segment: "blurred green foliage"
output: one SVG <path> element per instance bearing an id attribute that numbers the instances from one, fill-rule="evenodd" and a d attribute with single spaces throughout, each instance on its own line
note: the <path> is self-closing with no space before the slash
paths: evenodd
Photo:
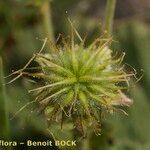
<path id="1" fill-rule="evenodd" d="M 130 93 L 130 97 L 135 101 L 132 107 L 126 110 L 129 115 L 128 117 L 118 114 L 116 114 L 103 122 L 102 135 L 97 137 L 93 134 L 91 135 L 89 147 L 93 150 L 148 150 L 150 149 L 150 134 L 149 130 L 150 124 L 150 102 L 149 100 L 150 94 L 150 32 L 149 23 L 142 21 L 135 21 L 133 18 L 132 21 L 115 22 L 114 27 L 114 38 L 120 42 L 113 45 L 114 50 L 125 51 L 126 55 L 124 62 L 130 65 L 137 70 L 139 77 L 142 73 L 141 69 L 144 69 L 144 76 L 139 82 L 134 85 Z M 0 1 L 0 55 L 2 56 L 4 63 L 5 74 L 9 74 L 14 69 L 18 69 L 22 67 L 32 55 L 34 53 L 39 49 L 42 44 L 41 38 L 45 38 L 42 26 L 42 20 L 40 10 L 41 1 L 21 0 L 6 0 L 4 1 Z M 69 33 L 67 23 L 66 10 L 68 14 L 75 23 L 82 37 L 88 33 L 87 41 L 90 42 L 100 34 L 102 28 L 100 25 L 100 21 L 96 11 L 94 15 L 88 15 L 89 13 L 93 14 L 93 10 L 91 5 L 98 4 L 96 0 L 91 1 L 85 0 L 80 1 L 68 0 L 53 0 L 51 3 L 54 29 L 56 38 L 59 32 L 61 32 L 65 35 Z M 34 138 L 37 134 L 37 138 L 42 135 L 42 138 L 52 136 L 49 132 L 44 133 L 47 126 L 46 121 L 43 115 L 37 115 L 37 106 L 33 105 L 28 107 L 17 115 L 11 122 L 12 139 L 23 137 L 27 137 Z M 27 93 L 27 89 L 31 89 L 34 85 L 28 82 L 27 79 L 19 79 L 14 83 L 7 86 L 7 100 L 9 103 L 9 108 L 10 116 L 12 117 L 16 111 L 22 107 L 25 104 L 33 99 L 33 97 Z M 64 132 L 59 129 L 60 135 L 64 136 L 73 137 L 67 132 L 69 131 Z M 56 125 L 52 128 L 52 130 L 56 132 Z M 103 6 L 104 1 L 101 1 Z M 82 4 L 86 5 L 84 8 Z M 126 11 L 123 8 L 122 11 Z M 0 114 L 1 118 L 3 114 Z"/>

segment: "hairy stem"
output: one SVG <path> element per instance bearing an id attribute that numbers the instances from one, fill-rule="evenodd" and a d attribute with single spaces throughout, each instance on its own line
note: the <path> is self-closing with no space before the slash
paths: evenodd
<path id="1" fill-rule="evenodd" d="M 10 138 L 9 120 L 9 116 L 7 104 L 6 93 L 4 84 L 4 80 L 3 69 L 2 60 L 0 56 L 0 138 L 3 138 L 5 140 L 9 140 Z M 7 147 L 6 150 L 11 150 L 11 147 Z"/>
<path id="2" fill-rule="evenodd" d="M 46 37 L 51 41 L 54 42 L 54 34 L 52 21 L 51 8 L 50 2 L 51 3 L 49 0 L 44 0 L 41 6 L 41 11 L 43 18 L 43 23 Z"/>
<path id="3" fill-rule="evenodd" d="M 115 11 L 116 4 L 116 0 L 107 0 L 106 8 L 105 19 L 105 25 L 104 23 L 105 26 L 104 27 L 108 34 L 109 35 L 113 34 L 112 33 L 113 22 Z"/>

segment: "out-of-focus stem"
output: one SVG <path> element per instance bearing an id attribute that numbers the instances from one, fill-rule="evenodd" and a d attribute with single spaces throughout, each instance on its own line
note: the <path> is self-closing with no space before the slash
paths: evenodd
<path id="1" fill-rule="evenodd" d="M 112 33 L 113 21 L 115 12 L 116 0 L 107 0 L 106 8 L 105 17 L 105 26 L 104 27 L 108 34 L 109 35 L 113 34 Z"/>
<path id="2" fill-rule="evenodd" d="M 54 42 L 54 36 L 53 25 L 52 21 L 51 8 L 51 4 L 50 6 L 51 2 L 52 1 L 46 0 L 44 0 L 42 3 L 41 7 L 41 11 L 43 18 L 43 22 L 45 35 L 50 41 Z"/>
<path id="3" fill-rule="evenodd" d="M 79 137 L 81 138 L 78 142 L 76 148 L 78 150 L 91 150 L 90 141 L 92 133 L 92 132 L 93 131 L 89 130 L 87 136 L 88 137 L 83 138 Z M 76 137 L 75 138 L 76 140 Z"/>
<path id="4" fill-rule="evenodd" d="M 91 150 L 90 145 L 90 140 L 89 142 L 90 138 L 90 134 L 89 137 L 88 137 L 81 142 L 83 142 L 82 146 L 82 150 Z"/>
<path id="5" fill-rule="evenodd" d="M 6 96 L 6 92 L 4 82 L 3 67 L 2 60 L 0 56 L 0 138 L 4 139 L 5 140 L 9 140 L 10 138 L 10 133 L 9 118 L 8 107 L 7 107 L 8 105 Z M 11 147 L 7 147 L 4 149 L 8 150 L 11 150 Z"/>

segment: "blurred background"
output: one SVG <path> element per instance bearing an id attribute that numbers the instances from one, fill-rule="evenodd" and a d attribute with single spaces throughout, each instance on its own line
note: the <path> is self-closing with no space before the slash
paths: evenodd
<path id="1" fill-rule="evenodd" d="M 52 138 L 51 132 L 47 130 L 46 118 L 42 115 L 37 115 L 37 107 L 34 105 L 28 107 L 17 115 L 14 119 L 10 120 L 14 113 L 27 103 L 33 99 L 32 95 L 27 92 L 33 85 L 26 79 L 20 79 L 9 85 L 8 84 L 5 90 L 3 86 L 4 81 L 3 76 L 3 72 L 4 71 L 5 76 L 11 73 L 12 70 L 16 70 L 22 68 L 25 63 L 30 59 L 32 55 L 38 51 L 42 45 L 41 39 L 48 37 L 53 41 L 58 37 L 59 33 L 62 33 L 65 37 L 69 33 L 67 17 L 69 16 L 82 37 L 87 36 L 87 44 L 89 43 L 101 34 L 103 30 L 103 25 L 105 14 L 106 0 L 21 0 L 0 0 L 0 55 L 3 60 L 3 70 L 2 72 L 2 64 L 0 67 L 0 119 L 0 138 L 2 134 L 9 138 L 20 141 L 26 141 L 26 139 L 42 140 Z M 116 41 L 112 47 L 115 53 L 124 51 L 126 55 L 123 63 L 129 64 L 138 71 L 139 76 L 144 72 L 143 78 L 132 88 L 128 94 L 134 101 L 134 104 L 127 110 L 128 116 L 117 114 L 110 116 L 103 124 L 101 136 L 91 135 L 88 145 L 89 150 L 150 150 L 150 69 L 150 1 L 146 0 L 117 0 L 113 30 L 113 36 Z M 62 130 L 55 125 L 50 129 L 58 139 L 69 137 L 73 136 L 68 132 L 69 128 Z M 30 149 L 23 146 L 14 149 Z M 9 116 L 9 120 L 6 120 L 7 116 Z M 37 149 L 47 149 L 38 147 Z M 9 82 L 7 78 L 5 82 Z"/>

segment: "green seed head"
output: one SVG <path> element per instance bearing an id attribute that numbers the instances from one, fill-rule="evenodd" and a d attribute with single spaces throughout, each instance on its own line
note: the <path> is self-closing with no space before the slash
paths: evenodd
<path id="1" fill-rule="evenodd" d="M 116 59 L 112 57 L 111 51 L 109 48 L 111 41 L 112 40 L 108 39 L 104 42 L 100 37 L 87 47 L 84 47 L 82 41 L 80 45 L 69 44 L 65 43 L 61 46 L 53 47 L 52 53 L 41 54 L 37 54 L 35 59 L 41 69 L 40 73 L 35 73 L 34 76 L 37 77 L 42 78 L 44 82 L 43 86 L 41 86 L 35 89 L 31 90 L 38 93 L 36 98 L 39 103 L 43 108 L 45 110 L 49 110 L 47 114 L 50 121 L 55 120 L 61 113 L 66 115 L 67 117 L 71 117 L 77 129 L 81 132 L 81 128 L 83 128 L 92 125 L 97 133 L 99 130 L 95 124 L 99 124 L 102 111 L 107 110 L 111 112 L 114 110 L 116 105 L 126 105 L 131 103 L 131 100 L 124 95 L 121 90 L 126 88 L 122 82 L 128 82 L 129 78 L 134 74 L 126 74 L 121 65 L 122 57 Z"/>
<path id="2" fill-rule="evenodd" d="M 112 39 L 107 39 L 97 38 L 93 43 L 86 47 L 84 46 L 83 41 L 79 44 L 74 44 L 73 39 L 68 43 L 63 40 L 63 45 L 53 45 L 51 48 L 51 52 L 43 54 L 41 52 L 36 54 L 23 69 L 15 72 L 20 74 L 16 78 L 9 82 L 10 83 L 17 79 L 19 77 L 24 74 L 30 76 L 34 78 L 41 78 L 37 84 L 38 87 L 29 91 L 37 94 L 35 101 L 38 102 L 44 111 L 50 123 L 53 121 L 59 121 L 64 120 L 73 122 L 77 130 L 83 135 L 88 126 L 92 126 L 95 132 L 99 134 L 100 130 L 101 114 L 106 111 L 112 112 L 115 110 L 120 110 L 117 105 L 130 105 L 132 101 L 120 91 L 127 88 L 126 84 L 130 79 L 133 74 L 127 74 L 121 64 L 124 54 L 120 57 L 116 59 L 112 56 L 112 52 L 110 48 L 109 49 Z M 35 73 L 29 72 L 27 67 L 32 60 L 35 60 L 38 64 L 39 71 Z"/>

